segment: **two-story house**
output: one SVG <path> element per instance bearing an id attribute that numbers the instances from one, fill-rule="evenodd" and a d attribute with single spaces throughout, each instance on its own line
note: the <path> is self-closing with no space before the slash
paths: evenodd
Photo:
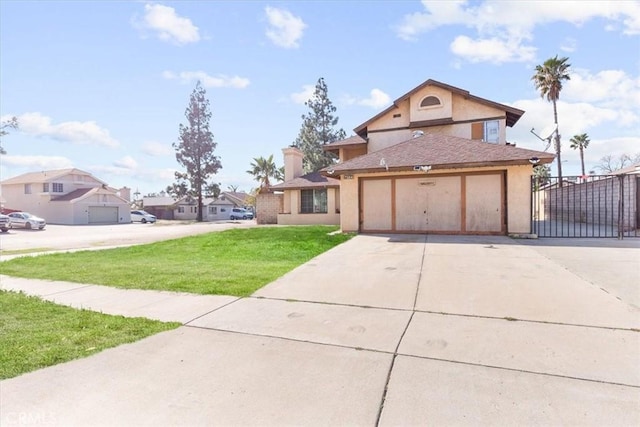
<path id="1" fill-rule="evenodd" d="M 29 212 L 45 219 L 48 223 L 73 225 L 88 224 L 113 224 L 130 222 L 129 189 L 125 188 L 118 190 L 112 188 L 89 173 L 75 168 L 70 169 L 52 170 L 23 174 L 0 182 L 4 204 L 4 208 Z"/>
<path id="2" fill-rule="evenodd" d="M 518 148 L 506 141 L 506 127 L 515 125 L 525 111 L 472 95 L 467 91 L 432 80 L 427 80 L 398 99 L 389 107 L 354 129 L 355 136 L 326 145 L 325 150 L 338 154 L 339 162 L 321 171 L 321 175 L 337 180 L 339 187 L 336 193 L 339 200 L 333 204 L 339 214 L 341 229 L 345 232 L 488 234 L 525 234 L 530 232 L 531 187 L 530 180 L 534 165 L 552 163 L 554 154 Z M 304 187 L 296 188 L 288 181 L 273 188 L 285 190 L 284 207 L 295 212 L 301 212 L 300 198 L 287 193 L 302 191 Z"/>

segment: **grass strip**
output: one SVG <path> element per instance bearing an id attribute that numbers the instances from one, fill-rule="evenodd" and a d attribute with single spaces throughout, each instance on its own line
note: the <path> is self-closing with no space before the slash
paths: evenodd
<path id="1" fill-rule="evenodd" d="M 248 296 L 258 289 L 318 255 L 350 239 L 352 234 L 331 233 L 339 228 L 332 226 L 292 226 L 288 227 L 260 227 L 245 229 L 234 229 L 131 247 L 89 251 L 49 254 L 32 257 L 21 257 L 0 263 L 0 274 L 22 277 L 66 281 L 110 286 L 129 289 L 141 289 L 239 296 Z"/>
<path id="2" fill-rule="evenodd" d="M 17 376 L 27 372 L 91 355 L 105 349 L 136 341 L 151 335 L 178 327 L 181 323 L 167 323 L 141 318 L 131 318 L 110 315 L 58 305 L 35 297 L 8 291 L 0 291 L 0 380 Z"/>

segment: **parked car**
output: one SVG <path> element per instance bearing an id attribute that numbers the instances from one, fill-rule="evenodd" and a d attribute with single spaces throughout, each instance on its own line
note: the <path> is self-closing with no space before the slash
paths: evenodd
<path id="1" fill-rule="evenodd" d="M 0 231 L 5 232 L 9 231 L 11 220 L 10 222 L 10 218 L 8 215 L 0 214 Z"/>
<path id="2" fill-rule="evenodd" d="M 155 223 L 157 219 L 156 216 L 153 215 L 143 210 L 134 210 L 132 211 L 131 212 L 131 222 L 151 223 Z"/>
<path id="3" fill-rule="evenodd" d="M 10 228 L 21 227 L 27 229 L 44 229 L 46 225 L 46 221 L 42 218 L 36 216 L 27 212 L 13 212 L 8 215 L 10 219 Z"/>
<path id="4" fill-rule="evenodd" d="M 230 220 L 242 219 L 245 220 L 249 219 L 253 219 L 254 216 L 252 212 L 246 209 L 240 208 L 233 208 L 230 214 Z"/>

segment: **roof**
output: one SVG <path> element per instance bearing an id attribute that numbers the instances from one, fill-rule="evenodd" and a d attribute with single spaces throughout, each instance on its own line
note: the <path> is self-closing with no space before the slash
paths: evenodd
<path id="1" fill-rule="evenodd" d="M 235 204 L 242 205 L 246 204 L 246 201 L 249 196 L 247 193 L 243 192 L 238 192 L 224 191 L 220 193 L 220 198 L 225 197 Z"/>
<path id="2" fill-rule="evenodd" d="M 429 79 L 394 101 L 392 105 L 354 129 L 358 135 L 365 131 L 368 125 L 398 107 L 401 102 L 407 99 L 413 94 L 427 86 L 436 86 L 462 96 L 466 98 L 485 105 L 504 110 L 506 114 L 506 122 L 507 126 L 512 127 L 525 112 L 519 109 L 502 104 L 472 95 L 468 91 L 430 79 Z"/>
<path id="3" fill-rule="evenodd" d="M 426 134 L 372 153 L 361 156 L 322 170 L 325 175 L 331 169 L 335 175 L 367 172 L 402 171 L 414 170 L 414 166 L 428 166 L 432 169 L 483 167 L 501 165 L 520 165 L 531 164 L 531 159 L 538 158 L 538 164 L 551 163 L 556 156 L 549 153 L 515 147 L 511 145 L 495 144 L 440 134 Z"/>
<path id="4" fill-rule="evenodd" d="M 324 176 L 319 172 L 313 172 L 276 185 L 271 186 L 270 189 L 278 191 L 282 190 L 301 189 L 321 188 L 334 187 L 339 187 L 340 183 L 339 179 Z"/>
<path id="5" fill-rule="evenodd" d="M 90 176 L 100 183 L 106 185 L 106 183 L 96 178 L 92 174 L 75 168 L 67 168 L 69 169 L 52 170 L 27 173 L 2 181 L 2 185 L 11 184 L 18 184 L 39 183 L 50 182 L 59 178 L 72 174 L 77 174 Z"/>
<path id="6" fill-rule="evenodd" d="M 629 174 L 640 174 L 640 163 L 637 163 L 614 171 L 610 174 L 616 175 Z"/>
<path id="7" fill-rule="evenodd" d="M 339 148 L 359 146 L 360 145 L 366 145 L 367 141 L 359 135 L 355 135 L 348 138 L 323 145 L 323 149 L 326 151 L 334 150 Z"/>
<path id="8" fill-rule="evenodd" d="M 82 197 L 86 195 L 94 190 L 96 190 L 96 187 L 92 188 L 88 188 L 78 189 L 66 194 L 54 197 L 51 198 L 51 201 L 71 201 Z"/>

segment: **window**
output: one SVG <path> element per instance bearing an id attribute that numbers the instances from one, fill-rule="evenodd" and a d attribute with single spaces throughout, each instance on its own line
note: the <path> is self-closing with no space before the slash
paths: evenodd
<path id="1" fill-rule="evenodd" d="M 43 189 L 42 191 L 46 193 L 50 192 L 49 191 L 49 183 L 43 183 Z"/>
<path id="2" fill-rule="evenodd" d="M 301 190 L 301 213 L 327 213 L 327 189 L 313 189 L 311 190 Z"/>
<path id="3" fill-rule="evenodd" d="M 420 103 L 420 108 L 432 107 L 436 106 L 440 106 L 441 104 L 440 100 L 435 96 L 426 96 Z"/>
<path id="4" fill-rule="evenodd" d="M 498 143 L 500 135 L 499 134 L 499 120 L 488 121 L 484 122 L 484 132 L 483 141 L 493 143 Z"/>
<path id="5" fill-rule="evenodd" d="M 184 206 L 179 206 L 178 209 L 178 213 L 184 213 Z"/>
<path id="6" fill-rule="evenodd" d="M 222 212 L 226 212 L 226 208 L 221 208 L 220 211 Z"/>
<path id="7" fill-rule="evenodd" d="M 62 193 L 63 191 L 63 184 L 61 183 L 54 183 L 56 182 L 52 183 L 52 192 L 57 193 Z"/>
<path id="8" fill-rule="evenodd" d="M 24 184 L 24 194 L 31 194 L 32 192 L 31 188 L 31 184 Z"/>
<path id="9" fill-rule="evenodd" d="M 217 207 L 215 206 L 209 206 L 209 214 L 211 214 L 216 215 L 217 213 Z"/>

